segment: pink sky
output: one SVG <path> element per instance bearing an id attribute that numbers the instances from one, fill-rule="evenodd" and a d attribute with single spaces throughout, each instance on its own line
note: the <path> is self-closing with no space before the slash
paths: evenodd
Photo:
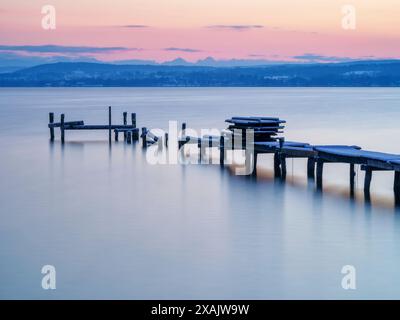
<path id="1" fill-rule="evenodd" d="M 2 0 L 0 7 L 0 45 L 41 45 L 50 44 L 66 46 L 113 47 L 128 48 L 121 51 L 81 54 L 105 60 L 130 59 L 154 59 L 160 61 L 170 60 L 179 57 L 192 61 L 210 56 L 219 59 L 243 58 L 248 59 L 291 60 L 293 56 L 309 53 L 325 56 L 360 58 L 368 57 L 385 58 L 400 58 L 400 0 L 352 0 L 348 1 L 334 0 L 192 0 L 51 0 Z M 57 19 L 57 30 L 42 30 L 41 25 L 41 7 L 47 3 L 56 7 Z M 344 30 L 341 25 L 342 17 L 342 7 L 346 4 L 352 4 L 356 9 L 357 24 L 355 30 Z"/>

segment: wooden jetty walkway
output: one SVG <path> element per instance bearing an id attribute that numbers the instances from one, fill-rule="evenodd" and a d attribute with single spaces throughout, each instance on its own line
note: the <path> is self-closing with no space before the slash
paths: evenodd
<path id="1" fill-rule="evenodd" d="M 364 192 L 366 200 L 370 200 L 370 190 L 373 171 L 390 171 L 394 173 L 394 179 L 393 190 L 395 194 L 396 206 L 400 206 L 400 154 L 393 154 L 364 150 L 360 146 L 348 145 L 314 145 L 304 142 L 287 141 L 283 138 L 278 136 L 282 131 L 285 121 L 278 118 L 254 117 L 234 117 L 225 121 L 231 125 L 219 136 L 204 136 L 200 138 L 184 137 L 179 141 L 179 147 L 188 143 L 197 144 L 199 149 L 217 147 L 220 151 L 220 163 L 222 167 L 225 162 L 227 150 L 246 150 L 245 131 L 250 129 L 254 131 L 254 142 L 250 153 L 246 153 L 246 163 L 250 162 L 252 175 L 257 175 L 257 159 L 259 154 L 274 154 L 274 174 L 276 178 L 285 179 L 287 173 L 286 160 L 292 158 L 302 158 L 307 159 L 307 177 L 315 182 L 317 190 L 322 190 L 323 184 L 323 173 L 324 165 L 331 163 L 340 163 L 349 165 L 349 175 L 350 195 L 355 196 L 355 165 L 360 165 L 365 174 L 364 185 Z M 240 139 L 241 143 L 235 143 L 235 139 Z M 199 161 L 203 152 L 199 151 Z"/>
<path id="2" fill-rule="evenodd" d="M 287 141 L 278 135 L 282 134 L 286 121 L 278 118 L 266 117 L 233 117 L 225 121 L 230 125 L 223 131 L 220 136 L 206 135 L 202 137 L 192 137 L 185 135 L 186 123 L 182 124 L 182 133 L 177 142 L 178 150 L 183 151 L 186 144 L 194 144 L 198 146 L 199 162 L 201 162 L 206 148 L 219 148 L 219 164 L 224 167 L 227 156 L 227 151 L 244 150 L 246 155 L 246 165 L 251 166 L 249 174 L 257 175 L 257 159 L 259 154 L 272 154 L 274 158 L 274 177 L 285 180 L 287 172 L 286 160 L 292 158 L 302 158 L 307 160 L 307 177 L 315 182 L 317 190 L 322 190 L 323 184 L 323 169 L 326 164 L 335 163 L 349 164 L 349 175 L 350 195 L 354 197 L 355 189 L 355 165 L 360 165 L 361 170 L 365 171 L 364 190 L 366 200 L 370 200 L 370 190 L 373 171 L 390 171 L 394 173 L 394 182 L 393 186 L 396 206 L 400 206 L 400 154 L 393 154 L 364 150 L 360 147 L 352 145 L 314 145 L 304 142 Z M 118 142 L 119 133 L 123 133 L 124 139 L 128 144 L 141 138 L 143 148 L 153 144 L 164 145 L 168 148 L 169 140 L 168 132 L 163 137 L 157 136 L 145 127 L 142 128 L 140 136 L 136 121 L 136 113 L 131 113 L 131 124 L 127 125 L 127 112 L 123 112 L 123 124 L 119 125 L 112 124 L 111 106 L 108 110 L 108 124 L 102 125 L 86 125 L 83 120 L 75 121 L 65 121 L 65 116 L 61 113 L 60 122 L 54 122 L 54 113 L 49 114 L 50 141 L 54 141 L 54 128 L 60 128 L 62 144 L 65 140 L 65 130 L 107 130 L 110 144 L 112 139 L 112 131 L 114 131 L 115 139 Z M 249 129 L 252 133 L 252 146 L 247 146 L 246 135 Z"/>

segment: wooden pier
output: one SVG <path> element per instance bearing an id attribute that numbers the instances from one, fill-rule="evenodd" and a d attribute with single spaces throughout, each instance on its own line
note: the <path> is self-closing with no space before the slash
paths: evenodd
<path id="1" fill-rule="evenodd" d="M 54 113 L 49 113 L 49 122 L 48 127 L 50 130 L 50 140 L 54 141 L 55 137 L 54 130 L 56 128 L 60 128 L 60 135 L 61 143 L 65 143 L 65 131 L 70 130 L 104 130 L 108 131 L 108 137 L 109 143 L 111 143 L 112 137 L 112 131 L 114 131 L 115 137 L 115 141 L 118 141 L 119 137 L 119 133 L 124 133 L 124 139 L 128 144 L 139 139 L 139 130 L 136 126 L 136 114 L 134 113 L 131 114 L 131 123 L 129 126 L 127 123 L 127 112 L 123 112 L 123 124 L 119 125 L 112 124 L 112 109 L 110 106 L 108 109 L 108 124 L 102 125 L 89 125 L 85 124 L 83 120 L 75 121 L 65 121 L 65 115 L 63 114 L 60 115 L 60 122 L 56 123 L 54 121 Z"/>
<path id="2" fill-rule="evenodd" d="M 395 194 L 395 200 L 396 206 L 400 206 L 400 155 L 364 150 L 357 146 L 351 145 L 313 145 L 303 142 L 285 141 L 284 137 L 278 137 L 283 131 L 285 121 L 278 118 L 264 117 L 233 117 L 225 121 L 230 125 L 218 136 L 206 135 L 202 137 L 192 137 L 186 135 L 186 123 L 182 123 L 182 133 L 177 142 L 178 149 L 183 153 L 186 144 L 194 144 L 198 146 L 199 164 L 205 157 L 205 149 L 215 147 L 219 149 L 219 164 L 224 167 L 227 156 L 227 151 L 245 150 L 246 158 L 246 167 L 250 162 L 251 166 L 249 174 L 257 175 L 257 159 L 259 154 L 272 154 L 274 158 L 274 176 L 285 181 L 287 173 L 286 159 L 302 158 L 307 160 L 307 176 L 309 180 L 314 182 L 318 191 L 323 189 L 323 176 L 324 166 L 331 163 L 340 163 L 349 165 L 349 185 L 350 197 L 355 195 L 355 165 L 359 165 L 365 173 L 364 186 L 365 199 L 369 201 L 373 171 L 392 171 L 394 175 L 393 189 Z M 141 138 L 143 148 L 158 143 L 158 145 L 168 147 L 170 138 L 166 132 L 164 136 L 157 136 L 145 127 L 141 128 L 141 135 L 136 125 L 136 113 L 131 113 L 131 124 L 127 125 L 127 112 L 123 112 L 123 124 L 119 125 L 112 124 L 111 106 L 108 110 L 108 125 L 86 125 L 83 120 L 75 121 L 65 121 L 65 116 L 61 113 L 60 122 L 54 123 L 54 113 L 49 113 L 49 121 L 50 139 L 54 142 L 54 128 L 60 128 L 62 144 L 65 140 L 65 130 L 107 130 L 109 134 L 109 140 L 111 144 L 111 132 L 114 131 L 115 141 L 119 140 L 119 133 L 123 133 L 124 139 L 128 144 Z M 251 130 L 253 139 L 251 146 L 247 145 L 246 136 L 247 130 Z"/>
<path id="3" fill-rule="evenodd" d="M 227 150 L 246 150 L 244 131 L 249 129 L 254 130 L 254 142 L 250 152 L 246 152 L 246 164 L 253 157 L 251 172 L 252 176 L 257 174 L 257 159 L 259 154 L 272 154 L 274 158 L 274 174 L 276 178 L 285 179 L 287 172 L 286 160 L 292 158 L 300 158 L 307 159 L 307 176 L 310 181 L 315 181 L 317 190 L 322 190 L 323 184 L 323 169 L 326 164 L 335 163 L 349 164 L 349 189 L 351 198 L 355 193 L 355 165 L 360 165 L 361 170 L 365 171 L 364 188 L 365 199 L 369 200 L 373 171 L 393 171 L 394 177 L 393 190 L 395 194 L 396 206 L 400 206 L 400 155 L 364 150 L 357 146 L 351 145 L 313 145 L 303 142 L 286 141 L 281 137 L 276 136 L 282 132 L 284 120 L 278 118 L 235 117 L 225 121 L 231 124 L 227 131 L 223 131 L 220 137 L 216 136 L 204 136 L 200 138 L 184 136 L 179 141 L 179 149 L 186 144 L 197 144 L 199 149 L 199 162 L 205 147 L 219 147 L 220 166 L 224 166 Z"/>

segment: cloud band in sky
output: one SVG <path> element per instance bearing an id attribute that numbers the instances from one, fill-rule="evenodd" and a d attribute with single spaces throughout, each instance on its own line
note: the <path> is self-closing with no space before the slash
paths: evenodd
<path id="1" fill-rule="evenodd" d="M 169 48 L 165 48 L 162 50 L 167 51 L 183 52 L 190 53 L 195 53 L 202 52 L 202 50 L 190 48 L 183 48 L 171 47 L 167 47 Z"/>
<path id="2" fill-rule="evenodd" d="M 210 29 L 224 29 L 240 31 L 247 30 L 256 29 L 260 29 L 265 27 L 261 25 L 210 25 L 206 27 Z"/>
<path id="3" fill-rule="evenodd" d="M 128 25 L 118 26 L 122 28 L 137 29 L 141 29 L 150 28 L 150 26 L 137 24 L 131 24 L 129 25 Z"/>
<path id="4" fill-rule="evenodd" d="M 51 53 L 74 54 L 82 54 L 87 53 L 92 54 L 109 53 L 121 51 L 132 51 L 141 50 L 138 48 L 116 47 L 103 47 L 81 46 L 70 46 L 48 45 L 0 45 L 0 51 L 20 51 L 30 53 Z"/>

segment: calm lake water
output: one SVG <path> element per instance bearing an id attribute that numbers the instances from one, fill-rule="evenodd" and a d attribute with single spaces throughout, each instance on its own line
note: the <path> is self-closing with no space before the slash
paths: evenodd
<path id="1" fill-rule="evenodd" d="M 367 149 L 399 153 L 400 89 L 358 89 L 184 88 L 81 88 L 47 89 L 0 89 L 0 298 L 77 299 L 85 298 L 136 299 L 247 299 L 317 298 L 321 299 L 400 298 L 400 214 L 394 209 L 392 191 L 393 175 L 385 172 L 373 174 L 372 204 L 364 203 L 362 194 L 363 172 L 357 174 L 357 196 L 355 200 L 348 198 L 348 166 L 327 164 L 324 176 L 324 193 L 319 193 L 307 182 L 305 161 L 288 161 L 288 181 L 284 184 L 273 180 L 271 155 L 260 156 L 258 179 L 233 175 L 231 170 L 214 165 L 149 165 L 140 144 L 127 145 L 120 141 L 108 147 L 107 132 L 67 132 L 65 147 L 60 147 L 58 129 L 54 144 L 49 143 L 48 112 L 66 113 L 66 120 L 85 120 L 87 124 L 107 123 L 107 105 L 113 105 L 113 122 L 121 122 L 122 111 L 137 112 L 138 126 L 167 128 L 169 120 L 184 121 L 192 128 L 226 128 L 224 120 L 235 115 L 277 116 L 287 120 L 285 135 L 287 140 L 304 141 L 315 144 L 355 144 Z M 57 273 L 57 289 L 45 291 L 41 286 L 41 267 L 46 264 L 55 265 Z M 343 265 L 353 265 L 356 269 L 356 290 L 344 290 L 341 285 Z"/>

